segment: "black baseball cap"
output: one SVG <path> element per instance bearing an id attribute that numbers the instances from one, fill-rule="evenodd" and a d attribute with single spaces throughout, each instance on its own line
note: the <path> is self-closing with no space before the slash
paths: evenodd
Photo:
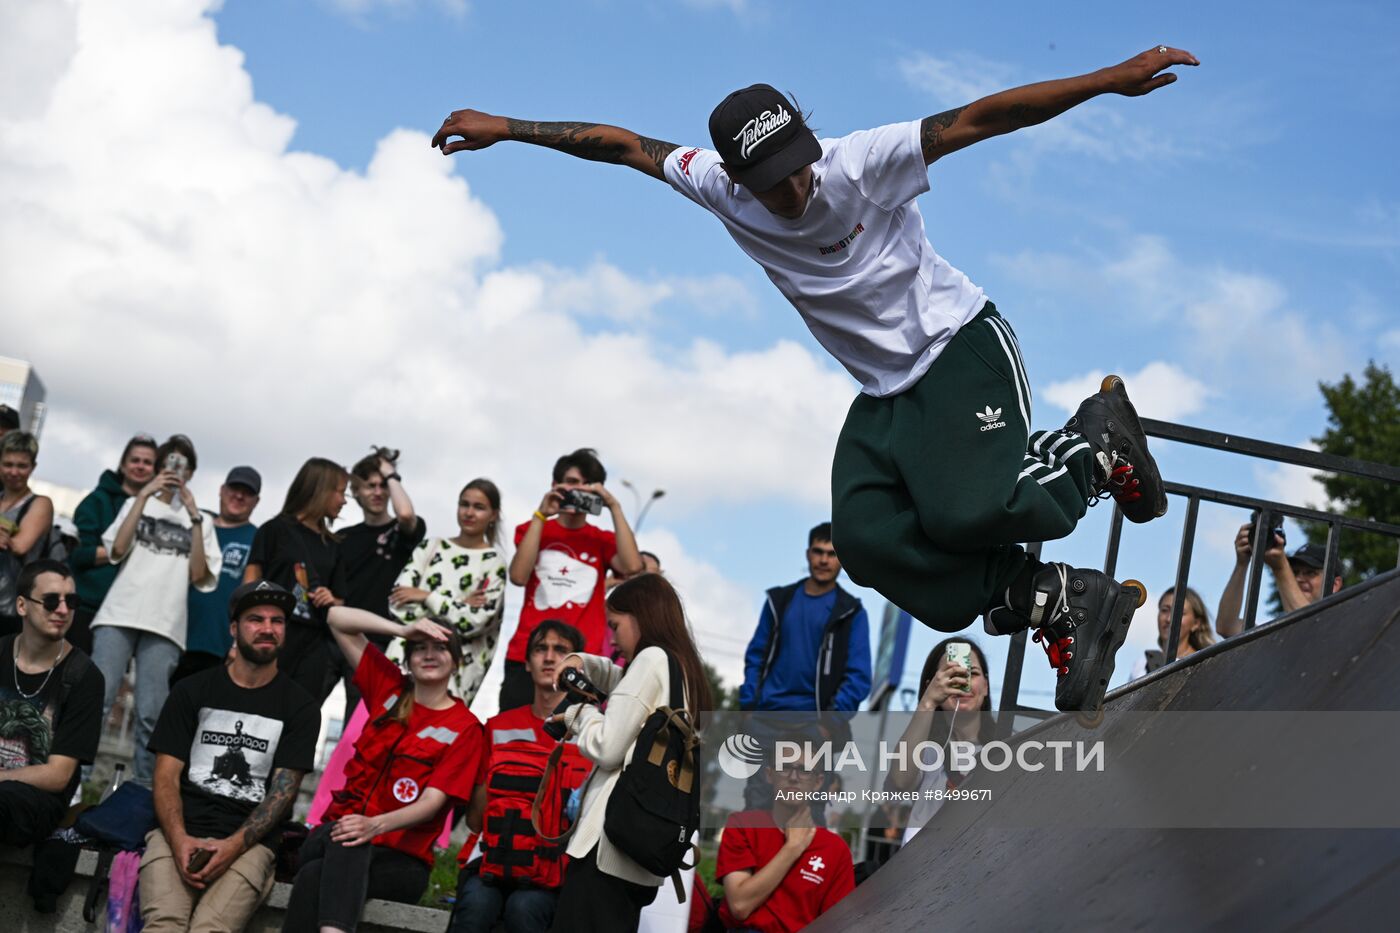
<path id="1" fill-rule="evenodd" d="M 232 593 L 229 603 L 230 620 L 237 620 L 244 611 L 256 606 L 269 605 L 280 608 L 289 619 L 295 609 L 295 598 L 292 593 L 275 583 L 265 580 L 260 580 L 242 584 Z"/>
<path id="2" fill-rule="evenodd" d="M 231 469 L 225 481 L 225 485 L 240 485 L 248 488 L 256 495 L 260 494 L 261 484 L 260 474 L 253 467 L 244 465 L 235 467 Z"/>
<path id="3" fill-rule="evenodd" d="M 0 404 L 0 430 L 18 430 L 20 426 L 20 420 L 18 412 L 13 408 L 6 404 Z"/>
<path id="4" fill-rule="evenodd" d="M 1325 565 L 1325 546 L 1313 543 L 1305 543 L 1295 550 L 1293 554 L 1288 557 L 1289 564 L 1299 564 L 1319 570 L 1323 569 Z"/>
<path id="5" fill-rule="evenodd" d="M 756 84 L 729 94 L 713 111 L 708 122 L 713 145 L 728 168 L 733 180 L 752 191 L 767 191 L 798 170 L 817 161 L 822 154 L 821 146 L 804 121 L 800 110 L 785 96 L 768 84 Z"/>

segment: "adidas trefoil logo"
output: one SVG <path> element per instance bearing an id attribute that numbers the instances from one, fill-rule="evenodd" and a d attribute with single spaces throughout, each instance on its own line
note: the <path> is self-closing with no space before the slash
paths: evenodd
<path id="1" fill-rule="evenodd" d="M 986 405 L 984 411 L 979 412 L 975 412 L 977 418 L 983 422 L 980 431 L 984 432 L 1001 428 L 1006 427 L 1006 422 L 1000 420 L 1002 413 L 1002 408 L 993 409 L 990 405 Z"/>

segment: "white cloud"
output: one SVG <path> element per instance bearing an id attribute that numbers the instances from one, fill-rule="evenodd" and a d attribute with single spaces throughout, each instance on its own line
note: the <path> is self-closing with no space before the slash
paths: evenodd
<path id="1" fill-rule="evenodd" d="M 122 4 L 77 0 L 49 18 L 26 5 L 25 66 L 0 93 L 0 307 L 6 308 L 5 351 L 32 360 L 48 386 L 50 407 L 39 479 L 89 487 L 133 431 L 190 434 L 202 461 L 193 488 L 205 505 L 229 465 L 250 461 L 265 475 L 261 520 L 273 514 L 298 464 L 316 454 L 352 463 L 373 441 L 401 447 L 406 484 L 434 533 L 451 530 L 456 491 L 471 476 L 492 476 L 502 484 L 507 523 L 519 522 L 538 503 L 557 455 L 583 445 L 598 447 L 612 474 L 667 488 L 667 513 L 777 501 L 827 507 L 830 452 L 854 390 L 847 376 L 791 341 L 736 353 L 708 340 L 666 346 L 638 326 L 662 303 L 702 305 L 722 313 L 752 313 L 756 301 L 734 279 L 640 279 L 598 257 L 587 268 L 505 267 L 498 261 L 503 235 L 492 210 L 417 131 L 398 129 L 381 138 L 363 174 L 314 153 L 289 151 L 295 121 L 256 100 L 239 50 L 218 44 L 208 1 L 134 0 Z M 750 623 L 751 601 L 713 566 L 691 559 L 678 539 L 654 532 L 701 632 L 738 632 Z"/>
<path id="2" fill-rule="evenodd" d="M 1212 393 L 1209 387 L 1189 375 L 1173 364 L 1155 360 L 1136 373 L 1120 373 L 1127 386 L 1135 408 L 1141 416 L 1171 421 L 1176 421 L 1201 410 Z M 1046 400 L 1072 414 L 1085 398 L 1097 392 L 1106 372 L 1094 371 L 1049 385 L 1041 393 Z"/>
<path id="3" fill-rule="evenodd" d="M 1015 68 L 966 52 L 956 52 L 945 56 L 918 53 L 900 60 L 897 64 L 900 74 L 907 84 L 930 95 L 934 105 L 940 108 L 952 108 L 961 106 L 1010 86 L 1015 72 Z"/>
<path id="4" fill-rule="evenodd" d="M 1271 277 L 1214 264 L 1192 263 L 1180 258 L 1163 238 L 1135 235 L 1117 255 L 1086 249 L 1079 252 L 1024 252 L 994 260 L 1004 273 L 1042 293 L 1057 292 L 1072 296 L 1076 307 L 1103 309 L 1106 322 L 1126 315 L 1156 325 L 1188 363 L 1192 379 L 1232 398 L 1253 397 L 1265 383 L 1273 405 L 1295 405 L 1314 398 L 1319 380 L 1330 380 L 1356 364 L 1353 349 L 1362 342 L 1355 329 L 1309 309 L 1294 307 L 1284 286 Z M 1186 399 L 1199 404 L 1199 395 Z"/>

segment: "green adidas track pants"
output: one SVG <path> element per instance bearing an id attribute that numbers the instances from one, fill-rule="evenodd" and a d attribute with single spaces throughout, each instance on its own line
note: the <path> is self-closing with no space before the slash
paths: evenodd
<path id="1" fill-rule="evenodd" d="M 1068 535 L 1085 512 L 1092 491 L 1093 455 L 1083 436 L 1059 431 L 1030 432 L 1031 392 L 1014 333 L 991 302 L 953 338 L 923 377 L 905 392 L 882 399 L 862 394 L 853 402 L 838 441 L 833 464 L 833 544 L 851 580 L 874 589 L 929 627 L 949 632 L 962 630 L 993 604 L 1000 605 L 1004 591 L 1032 558 L 1015 542 L 1047 541 Z"/>

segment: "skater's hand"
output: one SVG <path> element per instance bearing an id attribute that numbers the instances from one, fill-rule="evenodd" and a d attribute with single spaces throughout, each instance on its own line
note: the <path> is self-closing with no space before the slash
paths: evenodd
<path id="1" fill-rule="evenodd" d="M 1198 66 L 1199 62 L 1194 55 L 1184 50 L 1162 46 L 1156 46 L 1120 64 L 1103 70 L 1100 74 L 1106 84 L 1106 91 L 1126 96 L 1141 96 L 1175 81 L 1177 75 L 1163 70 L 1174 65 Z"/>
<path id="2" fill-rule="evenodd" d="M 816 828 L 812 821 L 810 808 L 803 806 L 790 818 L 784 828 L 785 838 L 785 846 L 789 847 L 799 853 L 804 852 L 812 841 L 815 835 Z"/>
<path id="3" fill-rule="evenodd" d="M 431 146 L 439 148 L 445 156 L 461 151 L 473 151 L 487 148 L 495 143 L 509 138 L 506 119 L 470 109 L 453 111 L 444 121 L 442 126 L 432 139 Z M 462 138 L 449 142 L 453 136 Z"/>
<path id="4" fill-rule="evenodd" d="M 954 694 L 965 695 L 970 688 L 970 673 L 966 667 L 954 664 L 940 667 L 931 680 L 919 702 L 918 709 L 922 711 L 935 711 Z"/>

